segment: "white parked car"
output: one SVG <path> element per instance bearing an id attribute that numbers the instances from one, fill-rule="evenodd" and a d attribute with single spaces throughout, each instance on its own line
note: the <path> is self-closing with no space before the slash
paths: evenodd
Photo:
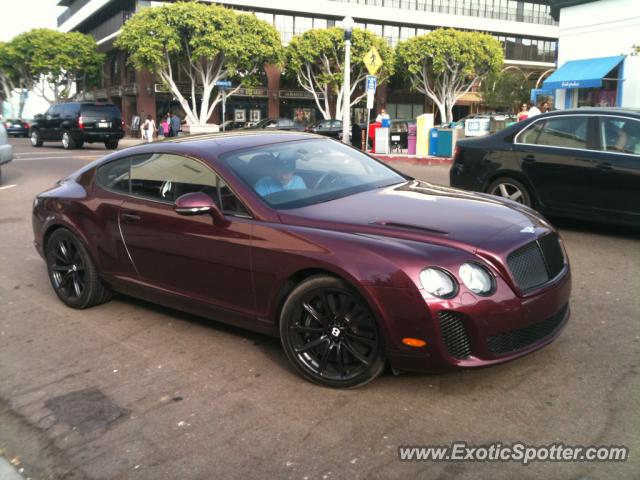
<path id="1" fill-rule="evenodd" d="M 1 166 L 9 162 L 13 159 L 13 147 L 8 142 L 8 136 L 4 125 L 0 123 L 0 181 L 1 179 Z"/>

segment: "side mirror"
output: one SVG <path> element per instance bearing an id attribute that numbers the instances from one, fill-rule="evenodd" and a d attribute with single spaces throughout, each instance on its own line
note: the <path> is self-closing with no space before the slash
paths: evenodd
<path id="1" fill-rule="evenodd" d="M 209 214 L 214 218 L 214 223 L 221 224 L 226 223 L 224 216 L 210 196 L 202 192 L 191 192 L 181 196 L 175 201 L 174 208 L 177 213 L 183 215 L 194 215 Z"/>

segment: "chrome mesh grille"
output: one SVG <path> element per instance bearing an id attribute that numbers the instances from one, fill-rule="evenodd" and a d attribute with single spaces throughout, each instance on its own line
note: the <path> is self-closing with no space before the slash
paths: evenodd
<path id="1" fill-rule="evenodd" d="M 557 235 L 551 234 L 526 245 L 509 254 L 507 258 L 507 264 L 519 288 L 523 291 L 527 291 L 540 286 L 554 278 L 561 272 L 564 265 L 564 256 Z"/>

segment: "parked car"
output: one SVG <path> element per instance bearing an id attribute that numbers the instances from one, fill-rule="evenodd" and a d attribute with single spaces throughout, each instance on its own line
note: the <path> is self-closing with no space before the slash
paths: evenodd
<path id="1" fill-rule="evenodd" d="M 224 124 L 220 126 L 220 130 L 222 130 L 224 125 L 224 130 L 226 131 L 230 131 L 240 129 L 245 127 L 246 126 L 246 122 L 240 121 L 228 120 L 224 122 Z"/>
<path id="2" fill-rule="evenodd" d="M 29 124 L 21 119 L 7 119 L 3 122 L 8 136 L 23 137 L 29 137 Z"/>
<path id="3" fill-rule="evenodd" d="M 119 151 L 78 170 L 35 198 L 33 212 L 35 246 L 46 262 L 52 287 L 61 301 L 72 308 L 85 308 L 107 301 L 114 291 L 280 337 L 286 356 L 303 378 L 332 387 L 355 387 L 376 378 L 387 361 L 397 370 L 427 371 L 488 366 L 519 358 L 552 342 L 569 318 L 570 270 L 562 242 L 552 226 L 533 210 L 512 201 L 419 182 L 340 142 L 304 133 L 277 132 L 258 134 L 235 133 L 146 144 Z"/>
<path id="4" fill-rule="evenodd" d="M 286 118 L 265 118 L 256 124 L 252 126 L 245 128 L 250 129 L 271 129 L 275 130 L 296 131 L 304 131 L 304 126 L 300 123 L 296 122 L 293 120 Z"/>
<path id="5" fill-rule="evenodd" d="M 333 119 L 334 120 L 321 120 L 314 123 L 306 127 L 305 131 L 338 139 L 342 137 L 342 121 Z"/>
<path id="6" fill-rule="evenodd" d="M 0 122 L 0 182 L 2 178 L 2 173 L 1 169 L 3 165 L 12 161 L 13 157 L 13 147 L 8 142 L 8 136 L 4 125 Z"/>
<path id="7" fill-rule="evenodd" d="M 35 147 L 40 147 L 46 141 L 61 141 L 65 149 L 81 148 L 85 142 L 89 143 L 104 142 L 107 149 L 116 149 L 119 141 L 124 135 L 124 124 L 121 113 L 115 105 L 107 103 L 83 102 L 71 102 L 52 105 L 44 115 L 36 115 L 30 129 L 31 144 Z"/>
<path id="8" fill-rule="evenodd" d="M 466 139 L 458 142 L 450 172 L 451 186 L 502 196 L 534 208 L 548 216 L 569 217 L 640 226 L 640 110 L 582 108 L 571 110 L 554 111 L 525 120 L 492 135 L 475 139 Z"/>

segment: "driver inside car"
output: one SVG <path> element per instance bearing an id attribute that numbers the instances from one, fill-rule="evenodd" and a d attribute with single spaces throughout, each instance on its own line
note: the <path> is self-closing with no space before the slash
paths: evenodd
<path id="1" fill-rule="evenodd" d="M 300 176 L 294 174 L 296 166 L 297 155 L 291 151 L 283 151 L 278 157 L 274 159 L 271 173 L 268 175 L 259 179 L 255 185 L 255 190 L 260 196 L 264 197 L 271 194 L 287 190 L 307 189 L 305 182 Z"/>

